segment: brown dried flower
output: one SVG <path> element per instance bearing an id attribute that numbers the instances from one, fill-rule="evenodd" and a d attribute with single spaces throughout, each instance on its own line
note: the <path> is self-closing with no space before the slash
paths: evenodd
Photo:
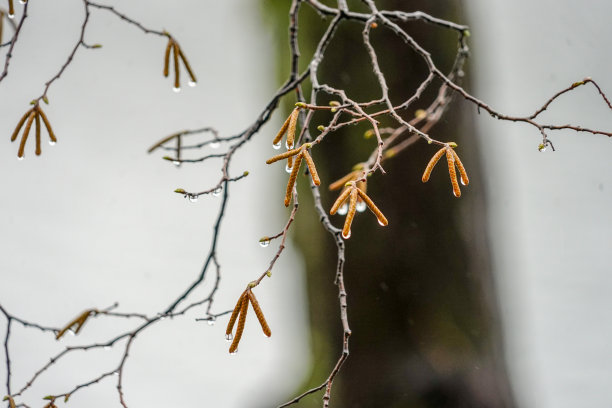
<path id="1" fill-rule="evenodd" d="M 427 165 L 422 177 L 423 184 L 429 180 L 432 170 L 443 155 L 446 154 L 447 161 L 450 179 L 452 186 L 454 195 L 457 197 L 461 197 L 461 192 L 457 178 L 455 167 L 456 166 L 459 171 L 461 183 L 464 185 L 469 185 L 469 179 L 466 171 L 458 155 L 453 149 L 458 145 L 453 142 L 449 142 L 443 147 L 432 157 Z"/>
<path id="2" fill-rule="evenodd" d="M 90 309 L 85 311 L 80 315 L 70 322 L 62 329 L 56 334 L 56 339 L 60 339 L 66 332 L 76 326 L 74 330 L 74 334 L 78 333 L 86 321 L 90 316 L 98 313 L 97 309 Z"/>
<path id="3" fill-rule="evenodd" d="M 172 54 L 175 77 L 174 82 L 174 89 L 176 92 L 180 91 L 180 75 L 179 60 L 182 61 L 190 77 L 189 86 L 195 86 L 197 82 L 196 78 L 187 59 L 181 49 L 178 43 L 170 34 L 166 33 L 168 39 L 168 43 L 165 51 L 164 60 L 164 68 L 163 73 L 166 78 L 169 74 L 170 58 L 171 52 Z"/>
<path id="4" fill-rule="evenodd" d="M 8 399 L 9 407 L 10 408 L 16 408 L 16 405 L 14 399 L 9 395 L 8 395 L 3 398 L 3 401 L 7 401 Z"/>
<path id="5" fill-rule="evenodd" d="M 286 158 L 294 158 L 294 160 L 290 176 L 288 181 L 284 203 L 287 207 L 291 200 L 293 193 L 293 188 L 297 179 L 298 172 L 303 158 L 306 162 L 308 167 L 314 184 L 318 186 L 321 183 L 313 160 L 307 150 L 313 145 L 310 143 L 305 143 L 299 148 L 288 150 L 288 151 L 275 156 L 267 160 L 266 163 L 270 164 Z"/>
<path id="6" fill-rule="evenodd" d="M 264 333 L 267 337 L 271 337 L 271 331 L 255 296 L 252 292 L 250 285 L 240 296 L 231 316 L 226 329 L 226 340 L 233 340 L 228 351 L 231 353 L 237 352 L 238 345 L 243 334 L 248 310 L 249 302 L 252 306 Z M 232 337 L 232 332 L 237 319 L 238 323 L 235 335 Z"/>
<path id="7" fill-rule="evenodd" d="M 333 215 L 343 206 L 347 199 L 349 200 L 348 209 L 346 213 L 346 217 L 342 233 L 343 238 L 348 239 L 351 235 L 351 225 L 358 207 L 358 200 L 363 200 L 364 210 L 366 206 L 374 213 L 377 218 L 380 225 L 384 226 L 388 225 L 388 221 L 384 215 L 362 189 L 359 185 L 359 182 L 351 181 L 345 184 L 345 188 L 330 209 L 330 214 Z M 365 188 L 365 182 L 363 185 Z"/>
<path id="8" fill-rule="evenodd" d="M 35 151 L 36 155 L 40 155 L 42 151 L 41 148 L 41 130 L 40 132 L 41 125 L 40 121 L 41 117 L 49 135 L 51 145 L 54 145 L 57 141 L 49 121 L 47 117 L 38 104 L 37 102 L 35 105 L 24 114 L 18 123 L 11 137 L 11 142 L 16 140 L 22 127 L 25 126 L 18 151 L 18 156 L 20 159 L 24 157 L 24 153 L 25 145 L 27 141 L 32 124 L 35 123 L 36 149 Z"/>

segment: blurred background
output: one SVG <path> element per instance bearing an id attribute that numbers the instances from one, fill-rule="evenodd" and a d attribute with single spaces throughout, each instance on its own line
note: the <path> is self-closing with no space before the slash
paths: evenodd
<path id="1" fill-rule="evenodd" d="M 357 217 L 347 247 L 346 281 L 351 329 L 351 355 L 333 387 L 332 407 L 600 407 L 612 404 L 608 380 L 612 374 L 611 269 L 605 255 L 612 243 L 610 139 L 567 131 L 549 134 L 558 151 L 538 152 L 539 134 L 529 127 L 496 121 L 458 99 L 432 133 L 433 138 L 456 141 L 472 181 L 458 201 L 452 194 L 445 168 L 436 168 L 428 185 L 419 178 L 435 148 L 419 143 L 385 166 L 388 175 L 372 177 L 368 192 L 391 222 L 382 230 L 368 213 Z M 287 17 L 289 2 L 183 1 L 178 4 L 159 1 L 107 2 L 151 28 L 167 30 L 176 37 L 198 76 L 198 86 L 172 93 L 172 79 L 161 76 L 165 40 L 144 34 L 107 13 L 94 10 L 86 41 L 103 44 L 102 50 L 82 50 L 50 92 L 47 114 L 59 139 L 56 146 L 43 145 L 43 156 L 35 158 L 31 139 L 24 161 L 16 161 L 17 146 L 8 141 L 16 122 L 65 60 L 77 39 L 83 15 L 82 4 L 64 0 L 32 5 L 7 77 L 0 85 L 1 182 L 0 223 L 0 304 L 19 317 L 60 327 L 86 309 L 120 303 L 120 310 L 154 314 L 172 302 L 196 277 L 210 245 L 212 223 L 221 200 L 210 196 L 191 203 L 171 191 L 178 187 L 200 191 L 217 184 L 220 163 L 176 167 L 145 150 L 159 139 L 181 129 L 213 125 L 225 136 L 237 133 L 250 124 L 282 82 L 288 70 Z M 274 335 L 265 340 L 251 314 L 238 355 L 229 356 L 223 336 L 226 319 L 213 326 L 193 320 L 205 313 L 200 308 L 178 319 L 167 319 L 139 336 L 126 366 L 125 395 L 130 406 L 175 406 L 272 407 L 326 378 L 340 352 L 341 335 L 336 288 L 333 284 L 336 250 L 311 209 L 308 189 L 303 189 L 293 237 L 273 273 L 256 291 Z M 589 75 L 606 91 L 612 92 L 607 40 L 612 33 L 607 21 L 612 5 L 594 0 L 578 9 L 568 1 L 515 2 L 379 0 L 380 9 L 418 10 L 472 26 L 466 88 L 501 112 L 528 115 L 558 90 Z M 231 309 L 245 284 L 266 270 L 277 244 L 261 249 L 258 238 L 280 232 L 288 215 L 282 203 L 286 173 L 278 166 L 266 166 L 263 160 L 274 153 L 270 142 L 294 102 L 292 95 L 230 167 L 234 176 L 248 170 L 249 178 L 230 185 L 230 201 L 218 251 L 223 276 L 213 311 Z M 131 327 L 128 321 L 97 318 L 77 336 L 57 342 L 50 336 L 12 325 L 13 388 L 20 388 L 49 357 L 66 346 L 102 341 Z M 359 100 L 378 96 L 357 23 L 340 28 L 321 68 L 321 77 Z M 63 392 L 117 365 L 121 348 L 77 354 L 47 373 L 26 396 L 33 402 L 45 395 Z M 410 95 L 427 73 L 425 65 L 388 31 L 378 28 L 372 38 L 396 102 Z M 327 139 L 313 154 L 325 185 L 343 175 L 374 147 L 361 136 L 367 128 L 356 127 Z M 612 116 L 593 88 L 583 87 L 559 100 L 544 114 L 549 121 L 612 130 Z M 404 28 L 432 53 L 439 66 L 448 70 L 456 51 L 456 35 L 415 22 Z M 73 396 L 73 404 L 95 407 L 119 406 L 114 381 L 107 380 Z M 300 15 L 302 56 L 307 61 L 325 25 L 306 5 Z M 321 406 L 320 393 L 299 406 Z M 325 205 L 330 206 L 336 196 L 323 190 Z M 205 297 L 212 281 L 193 297 Z M 348 5 L 363 10 L 360 1 Z"/>

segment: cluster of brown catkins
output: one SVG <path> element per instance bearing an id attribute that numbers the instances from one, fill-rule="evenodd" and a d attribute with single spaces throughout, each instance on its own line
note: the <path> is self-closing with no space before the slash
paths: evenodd
<path id="1" fill-rule="evenodd" d="M 18 159 L 24 159 L 24 153 L 25 145 L 29 135 L 32 124 L 35 123 L 36 149 L 35 151 L 36 155 L 40 155 L 42 151 L 41 148 L 41 119 L 43 121 L 49 135 L 51 145 L 54 145 L 57 141 L 47 117 L 38 104 L 37 102 L 35 105 L 24 114 L 18 123 L 11 137 L 11 142 L 16 140 L 22 127 L 25 126 L 18 152 Z"/>

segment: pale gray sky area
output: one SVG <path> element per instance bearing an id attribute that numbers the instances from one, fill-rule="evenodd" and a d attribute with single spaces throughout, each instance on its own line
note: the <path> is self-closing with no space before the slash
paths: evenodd
<path id="1" fill-rule="evenodd" d="M 31 100 L 41 93 L 44 82 L 58 70 L 78 38 L 83 12 L 81 1 L 33 2 L 6 81 L 0 85 L 1 183 L 0 240 L 1 304 L 14 314 L 53 326 L 62 326 L 86 308 L 104 308 L 118 301 L 121 310 L 153 314 L 170 304 L 197 277 L 210 244 L 212 224 L 221 199 L 208 196 L 193 204 L 171 191 L 178 187 L 202 192 L 219 182 L 219 161 L 177 169 L 158 154 L 145 154 L 150 144 L 180 129 L 216 126 L 224 137 L 238 132 L 251 123 L 275 90 L 273 53 L 268 35 L 262 28 L 257 2 L 231 1 L 134 1 L 105 1 L 151 28 L 168 30 L 179 40 L 199 79 L 198 87 L 188 88 L 184 70 L 182 92 L 172 92 L 172 78 L 162 77 L 165 39 L 145 34 L 104 11 L 93 11 L 86 41 L 104 45 L 100 50 L 80 50 L 71 66 L 49 92 L 50 105 L 45 109 L 59 140 L 52 148 L 45 140 L 41 157 L 34 156 L 33 139 L 28 142 L 25 161 L 16 160 L 17 145 L 9 143 L 9 135 Z M 249 316 L 238 354 L 229 356 L 224 334 L 227 317 L 212 327 L 194 320 L 204 314 L 200 307 L 182 318 L 167 320 L 142 333 L 135 342 L 126 369 L 125 399 L 134 407 L 192 407 L 203 406 L 238 407 L 274 404 L 297 387 L 308 370 L 309 350 L 302 262 L 291 244 L 272 275 L 255 292 L 274 332 L 270 340 L 263 336 L 253 313 Z M 284 224 L 286 211 L 282 203 L 284 171 L 264 165 L 265 158 L 274 152 L 270 141 L 282 118 L 276 117 L 231 167 L 234 176 L 250 170 L 250 177 L 231 186 L 227 220 L 221 233 L 219 253 L 223 276 L 213 312 L 231 309 L 247 283 L 265 271 L 278 245 L 260 248 L 258 238 L 279 232 Z M 65 346 L 104 341 L 130 327 L 124 320 L 99 318 L 87 323 L 80 335 L 57 342 L 50 336 L 14 325 L 11 340 L 14 388 L 18 389 L 55 352 Z M 46 373 L 26 397 L 37 407 L 42 396 L 64 392 L 119 363 L 121 345 L 115 350 L 80 353 Z M 71 404 L 93 408 L 119 406 L 115 379 L 108 380 L 75 395 Z M 204 297 L 206 290 L 199 290 L 192 300 Z M 4 369 L 0 379 L 4 391 Z"/>
<path id="2" fill-rule="evenodd" d="M 489 232 L 494 256 L 495 273 L 500 294 L 506 339 L 507 355 L 519 406 L 526 408 L 612 407 L 612 374 L 612 267 L 608 256 L 612 246 L 612 179 L 611 140 L 607 137 L 563 131 L 549 135 L 558 151 L 538 152 L 538 131 L 527 126 L 503 123 L 482 115 L 476 117 L 487 176 Z M 474 93 L 499 110 L 516 115 L 530 113 L 556 92 L 589 75 L 610 95 L 612 91 L 612 56 L 610 50 L 612 2 L 601 0 L 578 3 L 569 0 L 510 1 L 466 1 L 472 28 L 472 59 Z M 560 99 L 543 116 L 560 124 L 568 123 L 612 131 L 612 115 L 593 87 L 586 87 Z"/>
<path id="3" fill-rule="evenodd" d="M 179 94 L 172 92 L 172 79 L 161 76 L 165 39 L 147 35 L 107 13 L 94 10 L 86 41 L 104 44 L 100 50 L 80 49 L 73 64 L 49 91 L 50 105 L 44 107 L 58 137 L 56 146 L 43 145 L 43 156 L 36 157 L 31 139 L 23 161 L 16 160 L 17 145 L 8 141 L 12 130 L 46 80 L 56 73 L 77 40 L 84 12 L 80 2 L 61 0 L 33 3 L 7 78 L 0 85 L 0 272 L 0 303 L 15 315 L 53 326 L 61 326 L 85 309 L 120 303 L 120 310 L 152 314 L 171 303 L 197 276 L 210 244 L 212 223 L 221 199 L 209 196 L 192 203 L 171 192 L 177 187 L 201 191 L 212 187 L 220 179 L 219 162 L 177 168 L 146 151 L 153 142 L 178 130 L 214 125 L 224 135 L 236 134 L 253 120 L 276 89 L 273 42 L 262 23 L 257 1 L 105 1 L 152 28 L 168 30 L 178 39 L 200 80 L 196 88 L 184 87 Z M 612 268 L 607 254 L 612 247 L 612 141 L 606 137 L 565 131 L 549 134 L 558 151 L 538 152 L 539 137 L 535 129 L 474 114 L 486 168 L 489 232 L 506 340 L 506 357 L 520 408 L 612 407 L 612 296 Z M 237 356 L 229 356 L 224 338 L 225 318 L 213 326 L 194 321 L 204 313 L 199 308 L 178 319 L 165 320 L 136 338 L 125 371 L 125 397 L 133 407 L 272 406 L 301 384 L 309 368 L 310 347 L 302 260 L 291 242 L 270 278 L 255 290 L 274 335 L 265 339 L 252 313 Z M 472 29 L 470 70 L 473 93 L 501 111 L 519 115 L 531 112 L 557 91 L 587 76 L 594 78 L 612 95 L 611 2 L 603 0 L 575 3 L 568 0 L 516 1 L 465 1 Z M 245 285 L 266 270 L 277 244 L 260 249 L 258 238 L 281 231 L 287 214 L 282 203 L 285 173 L 263 163 L 272 152 L 271 139 L 282 119 L 278 115 L 231 165 L 232 176 L 249 170 L 249 178 L 233 184 L 219 250 L 223 276 L 213 311 L 231 309 Z M 14 390 L 21 388 L 38 368 L 65 346 L 101 342 L 131 327 L 130 321 L 100 318 L 88 322 L 82 333 L 56 342 L 51 335 L 14 325 L 11 340 Z M 42 376 L 25 398 L 36 407 L 43 395 L 61 393 L 117 365 L 122 346 L 113 349 L 77 353 Z M 592 87 L 585 87 L 558 100 L 544 115 L 552 121 L 612 130 L 612 114 Z M 73 396 L 74 406 L 119 407 L 115 379 L 108 379 Z M 205 296 L 209 283 L 192 298 Z M 4 319 L 0 320 L 0 336 L 4 337 Z"/>

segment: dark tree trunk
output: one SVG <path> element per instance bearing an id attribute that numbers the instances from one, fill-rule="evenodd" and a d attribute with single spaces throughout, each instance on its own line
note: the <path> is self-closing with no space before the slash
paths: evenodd
<path id="1" fill-rule="evenodd" d="M 420 142 L 385 164 L 386 175 L 376 174 L 368 181 L 368 193 L 389 219 L 389 227 L 381 228 L 369 212 L 356 215 L 352 236 L 347 242 L 345 277 L 348 295 L 349 321 L 353 333 L 350 339 L 350 356 L 333 386 L 332 407 L 380 407 L 514 407 L 502 353 L 502 339 L 486 241 L 483 195 L 477 146 L 467 111 L 459 100 L 455 100 L 442 121 L 431 130 L 432 138 L 456 142 L 471 179 L 460 200 L 453 196 L 444 162 L 436 168 L 429 183 L 423 184 L 420 179 L 425 166 L 437 148 Z M 337 289 L 333 284 L 336 259 L 335 244 L 317 223 L 307 188 L 301 188 L 296 238 L 306 258 L 311 319 L 314 367 L 305 386 L 314 386 L 324 381 L 340 353 L 342 330 L 340 322 Z M 347 90 L 350 97 L 359 100 L 379 97 L 377 86 L 361 37 L 362 25 L 350 22 L 339 29 L 325 56 L 319 77 L 322 81 Z M 323 180 L 322 191 L 325 204 L 330 207 L 337 194 L 326 192 L 326 185 L 347 173 L 355 163 L 365 160 L 376 144 L 363 138 L 366 125 L 343 130 L 332 135 L 312 152 Z M 391 32 L 379 27 L 371 36 L 396 104 L 410 95 L 427 75 L 425 63 Z M 409 33 L 432 54 L 440 67 L 450 69 L 457 45 L 455 34 L 416 22 L 405 25 Z M 380 9 L 422 10 L 435 16 L 463 23 L 465 19 L 458 1 L 377 0 Z M 304 59 L 308 59 L 323 28 L 320 18 L 304 5 L 300 14 L 301 46 Z M 278 47 L 286 51 L 287 2 L 267 1 L 268 7 L 277 7 Z M 320 406 L 321 393 L 304 401 L 301 406 Z M 414 109 L 427 107 L 434 94 L 430 92 Z M 278 63 L 286 70 L 288 59 L 285 52 Z M 365 9 L 361 2 L 348 2 L 351 8 Z M 342 217 L 334 216 L 335 225 L 342 225 Z"/>

